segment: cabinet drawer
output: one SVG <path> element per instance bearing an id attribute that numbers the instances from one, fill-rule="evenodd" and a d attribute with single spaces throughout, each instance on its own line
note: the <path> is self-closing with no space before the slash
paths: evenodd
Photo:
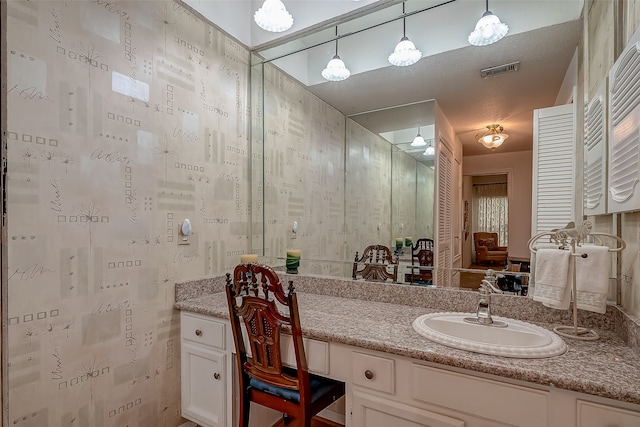
<path id="1" fill-rule="evenodd" d="M 223 350 L 225 349 L 225 323 L 214 320 L 208 317 L 190 313 L 181 312 L 181 338 Z"/>
<path id="2" fill-rule="evenodd" d="M 411 385 L 411 396 L 416 400 L 452 409 L 463 408 L 464 412 L 504 423 L 521 427 L 539 427 L 548 425 L 548 392 L 530 389 L 510 384 L 482 378 L 478 378 L 421 365 L 415 364 L 412 366 Z"/>
<path id="3" fill-rule="evenodd" d="M 327 375 L 329 372 L 329 346 L 327 342 L 317 340 L 313 339 L 303 338 L 303 344 L 307 361 L 307 365 L 309 372 L 321 375 Z M 291 334 L 282 333 L 281 336 L 280 346 L 282 354 L 283 363 L 287 366 L 296 367 L 295 350 Z M 248 357 L 252 357 L 252 352 L 245 325 L 241 323 L 241 327 Z M 231 351 L 235 352 L 235 348 Z"/>
<path id="4" fill-rule="evenodd" d="M 308 369 L 310 372 L 322 375 L 327 375 L 329 372 L 329 347 L 327 342 L 303 338 L 303 344 L 307 361 Z M 295 351 L 292 335 L 282 334 L 281 349 L 283 356 L 283 362 L 287 365 L 292 366 L 296 366 Z"/>
<path id="5" fill-rule="evenodd" d="M 352 352 L 352 363 L 353 383 L 356 385 L 383 392 L 391 394 L 395 393 L 395 368 L 393 359 L 386 358 L 358 352 Z"/>
<path id="6" fill-rule="evenodd" d="M 581 427 L 599 427 L 603 426 L 620 427 L 636 427 L 640 425 L 640 413 L 608 406 L 577 400 L 577 412 L 578 414 L 577 425 Z"/>

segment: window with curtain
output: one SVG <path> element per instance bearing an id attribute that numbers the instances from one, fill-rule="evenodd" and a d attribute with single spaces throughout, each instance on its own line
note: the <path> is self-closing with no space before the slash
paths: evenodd
<path id="1" fill-rule="evenodd" d="M 508 240 L 508 202 L 507 183 L 491 183 L 489 184 L 474 184 L 473 189 L 473 200 L 474 206 L 473 208 L 474 232 L 494 232 L 498 233 L 500 246 L 507 246 Z"/>

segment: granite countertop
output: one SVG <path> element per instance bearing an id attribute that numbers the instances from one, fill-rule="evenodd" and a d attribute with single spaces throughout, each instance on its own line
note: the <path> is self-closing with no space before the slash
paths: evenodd
<path id="1" fill-rule="evenodd" d="M 353 281 L 351 287 L 334 289 L 330 285 L 319 289 L 312 285 L 297 291 L 303 334 L 310 338 L 349 345 L 464 369 L 588 394 L 636 404 L 640 404 L 640 353 L 621 338 L 615 324 L 609 324 L 603 316 L 600 322 L 586 318 L 581 320 L 598 331 L 601 337 L 598 341 L 583 341 L 564 338 L 569 350 L 562 356 L 540 359 L 520 359 L 479 354 L 444 346 L 422 337 L 413 330 L 412 321 L 422 314 L 441 311 L 468 311 L 469 304 L 477 300 L 477 294 L 466 292 L 453 303 L 416 302 L 415 296 L 409 301 L 388 302 L 376 300 L 381 298 L 357 299 L 343 293 L 350 294 Z M 218 280 L 217 284 L 205 286 L 198 282 L 176 285 L 176 308 L 220 318 L 229 318 L 226 298 Z M 567 325 L 566 318 L 557 319 L 551 311 L 547 319 L 535 312 L 530 315 L 549 322 L 530 322 L 549 329 L 559 325 Z M 496 300 L 497 308 L 513 305 L 534 304 L 532 300 L 519 297 L 519 300 Z M 444 296 L 457 295 L 442 290 L 428 295 L 445 300 Z M 409 292 L 416 295 L 429 289 L 395 289 L 398 293 Z M 528 321 L 526 313 L 520 316 L 507 313 L 493 313 Z M 614 317 L 609 307 L 607 317 Z M 383 291 L 391 285 L 384 285 Z"/>

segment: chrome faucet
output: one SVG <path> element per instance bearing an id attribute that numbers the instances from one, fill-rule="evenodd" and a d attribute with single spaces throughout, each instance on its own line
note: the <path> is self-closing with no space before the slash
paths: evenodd
<path id="1" fill-rule="evenodd" d="M 479 291 L 480 295 L 480 299 L 478 303 L 475 317 L 464 318 L 464 321 L 482 325 L 500 327 L 506 327 L 507 323 L 499 321 L 495 321 L 492 319 L 491 308 L 491 293 L 503 293 L 501 289 L 494 285 L 495 278 L 493 275 L 493 270 L 488 270 L 487 275 L 481 282 L 481 285 Z"/>
<path id="2" fill-rule="evenodd" d="M 490 298 L 492 292 L 499 293 L 503 292 L 488 280 L 484 279 L 481 281 L 480 294 L 480 299 L 477 306 L 477 314 L 478 323 L 487 325 L 494 323 L 491 314 L 491 296 Z"/>

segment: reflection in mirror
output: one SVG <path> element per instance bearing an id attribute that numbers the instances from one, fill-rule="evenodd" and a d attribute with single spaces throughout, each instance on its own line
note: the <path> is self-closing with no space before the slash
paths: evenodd
<path id="1" fill-rule="evenodd" d="M 252 107 L 254 112 L 252 148 L 253 152 L 252 183 L 253 199 L 252 251 L 264 257 L 283 257 L 289 249 L 300 250 L 312 274 L 347 277 L 356 252 L 374 243 L 393 247 L 394 237 L 431 237 L 433 228 L 433 197 L 434 187 L 433 168 L 402 151 L 389 141 L 348 118 L 304 90 L 301 84 L 285 75 L 271 64 L 257 64 L 252 67 Z M 294 222 L 298 225 L 295 233 L 291 230 Z"/>
<path id="2" fill-rule="evenodd" d="M 387 278 L 376 279 L 372 278 L 367 279 L 359 275 L 353 280 L 353 272 L 354 260 L 346 261 L 335 261 L 312 259 L 306 259 L 301 255 L 297 276 L 340 279 L 349 281 L 354 280 L 358 282 L 382 282 L 390 284 L 425 287 L 429 288 L 436 287 L 430 280 L 415 280 L 411 283 L 406 276 L 411 271 L 416 271 L 419 269 L 411 269 L 411 262 L 399 262 L 397 277 L 397 282 Z M 454 268 L 448 269 L 435 266 L 424 269 L 433 278 L 438 274 L 448 276 L 458 274 L 462 275 L 460 290 L 475 291 L 480 287 L 480 282 L 484 279 L 490 278 L 501 292 L 508 295 L 521 296 L 528 296 L 528 289 L 530 273 L 526 271 L 510 271 Z M 283 276 L 286 272 L 286 256 L 280 257 L 266 257 L 260 256 L 257 262 L 271 266 Z M 295 275 L 289 275 L 285 280 L 295 280 Z M 330 271 L 328 275 L 316 273 L 319 271 Z M 344 274 L 333 274 L 338 271 L 344 272 Z M 359 264 L 357 268 L 361 269 L 363 265 Z M 392 272 L 392 267 L 387 269 Z M 382 265 L 373 263 L 375 266 Z"/>
<path id="3" fill-rule="evenodd" d="M 435 237 L 439 262 L 449 256 L 444 264 L 464 266 L 462 236 L 463 206 L 458 179 L 470 169 L 472 175 L 514 169 L 509 179 L 514 190 L 509 193 L 510 204 L 529 211 L 510 221 L 509 255 L 527 258 L 529 254 L 524 244 L 529 234 L 531 189 L 530 174 L 531 152 L 529 147 L 532 109 L 547 106 L 561 98 L 558 90 L 580 33 L 580 20 L 562 26 L 556 25 L 575 18 L 573 9 L 551 14 L 536 9 L 533 15 L 546 18 L 541 22 L 514 32 L 499 48 L 500 57 L 511 56 L 511 49 L 521 55 L 532 40 L 543 40 L 535 45 L 555 49 L 541 49 L 539 55 L 561 49 L 562 58 L 529 61 L 530 65 L 506 77 L 490 79 L 472 78 L 469 70 L 480 70 L 493 64 L 492 47 L 485 48 L 481 54 L 465 45 L 445 46 L 442 31 L 452 28 L 439 29 L 440 52 L 433 52 L 413 68 L 411 78 L 397 79 L 397 69 L 388 70 L 385 55 L 383 67 L 371 72 L 353 69 L 354 75 L 343 86 L 322 81 L 318 71 L 324 66 L 335 45 L 335 27 L 314 30 L 277 45 L 266 46 L 258 53 L 264 57 L 253 62 L 262 68 L 256 75 L 262 80 L 262 92 L 257 98 L 263 103 L 253 108 L 260 112 L 261 128 L 254 135 L 255 160 L 263 163 L 263 169 L 254 168 L 253 252 L 284 258 L 287 249 L 300 249 L 304 260 L 318 260 L 315 272 L 332 275 L 348 275 L 349 268 L 339 264 L 351 262 L 356 252 L 370 244 L 394 245 L 396 238 Z M 427 141 L 434 137 L 439 165 L 445 163 L 439 153 L 445 140 L 451 149 L 449 163 L 454 177 L 451 197 L 449 237 L 434 236 L 434 187 L 420 182 L 434 182 L 432 165 L 418 161 L 412 165 L 396 145 L 399 140 L 386 134 L 391 130 L 377 130 L 373 127 L 382 122 L 378 118 L 365 121 L 366 115 L 352 113 L 422 99 L 434 96 L 438 101 L 437 130 L 431 138 L 425 135 L 429 124 L 426 118 L 396 126 L 392 131 L 403 130 L 412 134 L 400 140 L 407 144 L 420 131 Z M 347 17 L 340 23 L 340 45 L 356 68 L 363 65 L 375 56 L 362 47 L 371 34 L 360 30 L 365 27 L 387 28 L 370 21 L 376 20 L 377 12 L 360 18 L 368 23 Z M 509 118 L 509 151 L 503 147 L 489 160 L 471 136 L 496 118 Z M 423 14 L 433 19 L 449 12 L 461 15 L 461 3 L 452 3 Z M 375 111 L 381 117 L 407 119 L 398 106 Z M 542 86 L 531 83 L 533 76 L 544 76 L 555 83 Z M 452 60 L 462 57 L 465 65 L 451 67 Z M 386 150 L 379 147 L 381 137 L 388 141 L 390 148 Z M 299 223 L 299 233 L 290 232 L 293 220 Z M 384 76 L 389 90 L 381 88 L 380 76 Z M 414 198 L 408 199 L 408 188 L 415 188 Z M 330 101 L 336 108 L 318 99 L 314 94 Z M 482 97 L 475 85 L 482 80 Z M 425 76 L 430 76 L 429 84 L 420 83 Z M 378 22 L 393 21 L 394 17 L 386 17 Z M 554 86 L 552 97 L 545 90 Z M 346 102 L 357 97 L 362 103 Z M 549 40 L 563 40 L 567 43 L 554 43 Z M 363 88 L 355 96 L 353 88 Z M 420 197 L 422 189 L 431 192 Z M 535 64 L 545 64 L 541 71 Z M 524 34 L 535 29 L 535 35 Z"/>

